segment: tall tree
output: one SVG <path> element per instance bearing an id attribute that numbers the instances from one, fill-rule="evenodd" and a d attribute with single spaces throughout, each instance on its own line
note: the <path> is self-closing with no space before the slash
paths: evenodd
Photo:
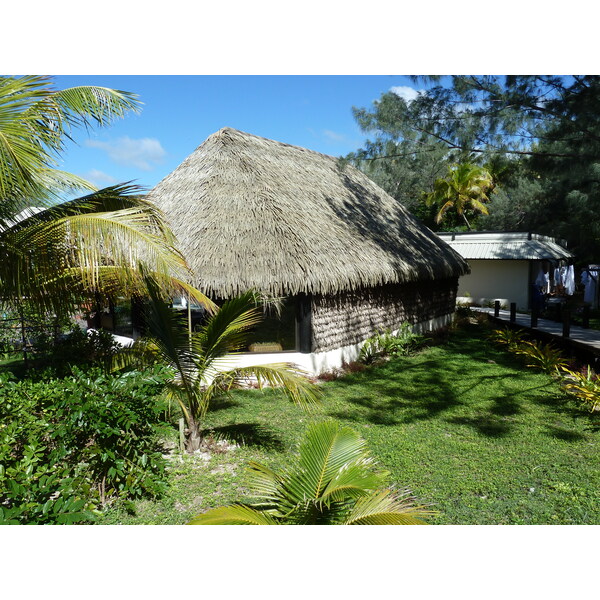
<path id="1" fill-rule="evenodd" d="M 369 109 L 355 109 L 355 116 L 363 130 L 373 132 L 378 142 L 357 152 L 365 161 L 395 161 L 413 150 L 416 156 L 423 156 L 432 148 L 443 148 L 450 162 L 469 162 L 486 166 L 493 164 L 498 192 L 488 205 L 490 216 L 479 219 L 480 226 L 523 230 L 530 229 L 567 239 L 582 261 L 600 257 L 600 127 L 600 76 L 532 76 L 484 76 L 414 77 L 416 84 L 424 82 L 428 87 L 409 102 L 391 92 L 386 93 Z"/>

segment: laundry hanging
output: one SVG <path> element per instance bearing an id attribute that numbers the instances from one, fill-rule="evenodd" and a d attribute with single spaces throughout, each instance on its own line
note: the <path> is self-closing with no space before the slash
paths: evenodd
<path id="1" fill-rule="evenodd" d="M 565 284 L 564 282 L 565 292 L 569 295 L 573 295 L 575 291 L 575 284 L 574 267 L 573 265 L 569 265 L 566 270 L 565 277 Z"/>
<path id="2" fill-rule="evenodd" d="M 583 270 L 581 277 L 581 283 L 585 286 L 584 291 L 584 302 L 594 305 L 596 298 L 596 291 L 598 283 L 598 279 L 599 271 L 588 268 Z"/>
<path id="3" fill-rule="evenodd" d="M 535 285 L 545 294 L 550 294 L 550 274 L 544 272 L 541 267 L 539 273 L 535 281 Z"/>

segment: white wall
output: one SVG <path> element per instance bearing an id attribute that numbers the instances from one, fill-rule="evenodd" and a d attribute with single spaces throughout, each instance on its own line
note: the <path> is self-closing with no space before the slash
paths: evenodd
<path id="1" fill-rule="evenodd" d="M 311 374 L 315 375 L 332 369 L 341 367 L 343 363 L 354 361 L 358 358 L 363 342 L 329 351 L 312 353 L 289 352 L 271 353 L 247 353 L 229 356 L 224 359 L 223 367 L 227 368 L 274 363 L 288 362 L 296 365 L 301 369 Z M 452 314 L 441 317 L 417 324 L 413 329 L 418 333 L 438 329 L 447 325 L 452 321 Z"/>
<path id="2" fill-rule="evenodd" d="M 483 304 L 496 299 L 500 299 L 506 303 L 516 302 L 518 309 L 526 310 L 528 306 L 529 290 L 529 261 L 525 260 L 468 260 L 472 272 L 459 278 L 458 297 L 469 295 L 473 301 Z"/>

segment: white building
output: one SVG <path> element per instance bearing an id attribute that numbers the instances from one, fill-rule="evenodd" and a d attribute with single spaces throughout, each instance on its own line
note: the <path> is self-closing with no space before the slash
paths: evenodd
<path id="1" fill-rule="evenodd" d="M 518 308 L 524 310 L 530 307 L 532 285 L 544 265 L 550 268 L 550 261 L 555 265 L 557 261 L 570 259 L 574 256 L 563 246 L 564 242 L 543 235 L 528 233 L 482 232 L 438 233 L 441 239 L 445 241 L 467 261 L 471 269 L 470 274 L 460 276 L 457 303 L 469 301 L 484 305 L 497 299 L 507 306 L 514 301 Z"/>

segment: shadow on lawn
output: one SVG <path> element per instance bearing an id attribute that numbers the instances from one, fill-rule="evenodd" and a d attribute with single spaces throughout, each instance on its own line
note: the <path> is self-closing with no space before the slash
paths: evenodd
<path id="1" fill-rule="evenodd" d="M 470 357 L 463 356 L 448 362 L 445 357 L 416 363 L 400 359 L 345 379 L 338 380 L 335 385 L 342 392 L 356 388 L 368 389 L 368 394 L 344 395 L 345 400 L 358 408 L 355 412 L 339 411 L 329 414 L 335 417 L 359 421 L 367 420 L 373 424 L 394 425 L 436 418 L 443 414 L 472 405 L 474 410 L 485 413 L 485 419 L 477 429 L 494 437 L 508 432 L 508 423 L 503 418 L 516 415 L 524 411 L 519 397 L 525 393 L 544 389 L 548 384 L 515 391 L 509 387 L 520 379 L 527 379 L 527 373 L 510 373 L 510 384 L 506 384 L 506 374 L 477 375 L 473 373 L 473 364 Z M 451 422 L 475 425 L 481 418 L 458 421 L 447 418 Z M 493 386 L 496 391 L 492 395 L 488 390 Z"/>
<path id="2" fill-rule="evenodd" d="M 562 426 L 552 425 L 546 425 L 546 433 L 551 437 L 562 440 L 570 442 L 577 442 L 583 440 L 586 436 L 579 432 L 568 429 Z"/>
<path id="3" fill-rule="evenodd" d="M 330 416 L 360 422 L 366 421 L 378 425 L 399 425 L 443 417 L 446 422 L 458 425 L 468 425 L 487 437 L 501 437 L 507 435 L 518 422 L 514 417 L 526 411 L 526 402 L 539 400 L 552 385 L 550 381 L 534 386 L 529 385 L 531 374 L 512 356 L 496 350 L 483 338 L 473 338 L 473 333 L 458 332 L 441 348 L 442 354 L 419 362 L 419 356 L 408 359 L 397 358 L 381 365 L 336 381 L 331 389 L 334 394 L 338 391 L 345 401 L 355 408 L 330 412 Z M 553 405 L 552 410 L 561 410 Z"/>
<path id="4" fill-rule="evenodd" d="M 285 445 L 282 440 L 271 431 L 258 423 L 242 423 L 210 428 L 206 433 L 213 436 L 218 439 L 225 439 L 238 445 L 251 446 L 258 446 L 266 450 L 284 451 Z"/>

